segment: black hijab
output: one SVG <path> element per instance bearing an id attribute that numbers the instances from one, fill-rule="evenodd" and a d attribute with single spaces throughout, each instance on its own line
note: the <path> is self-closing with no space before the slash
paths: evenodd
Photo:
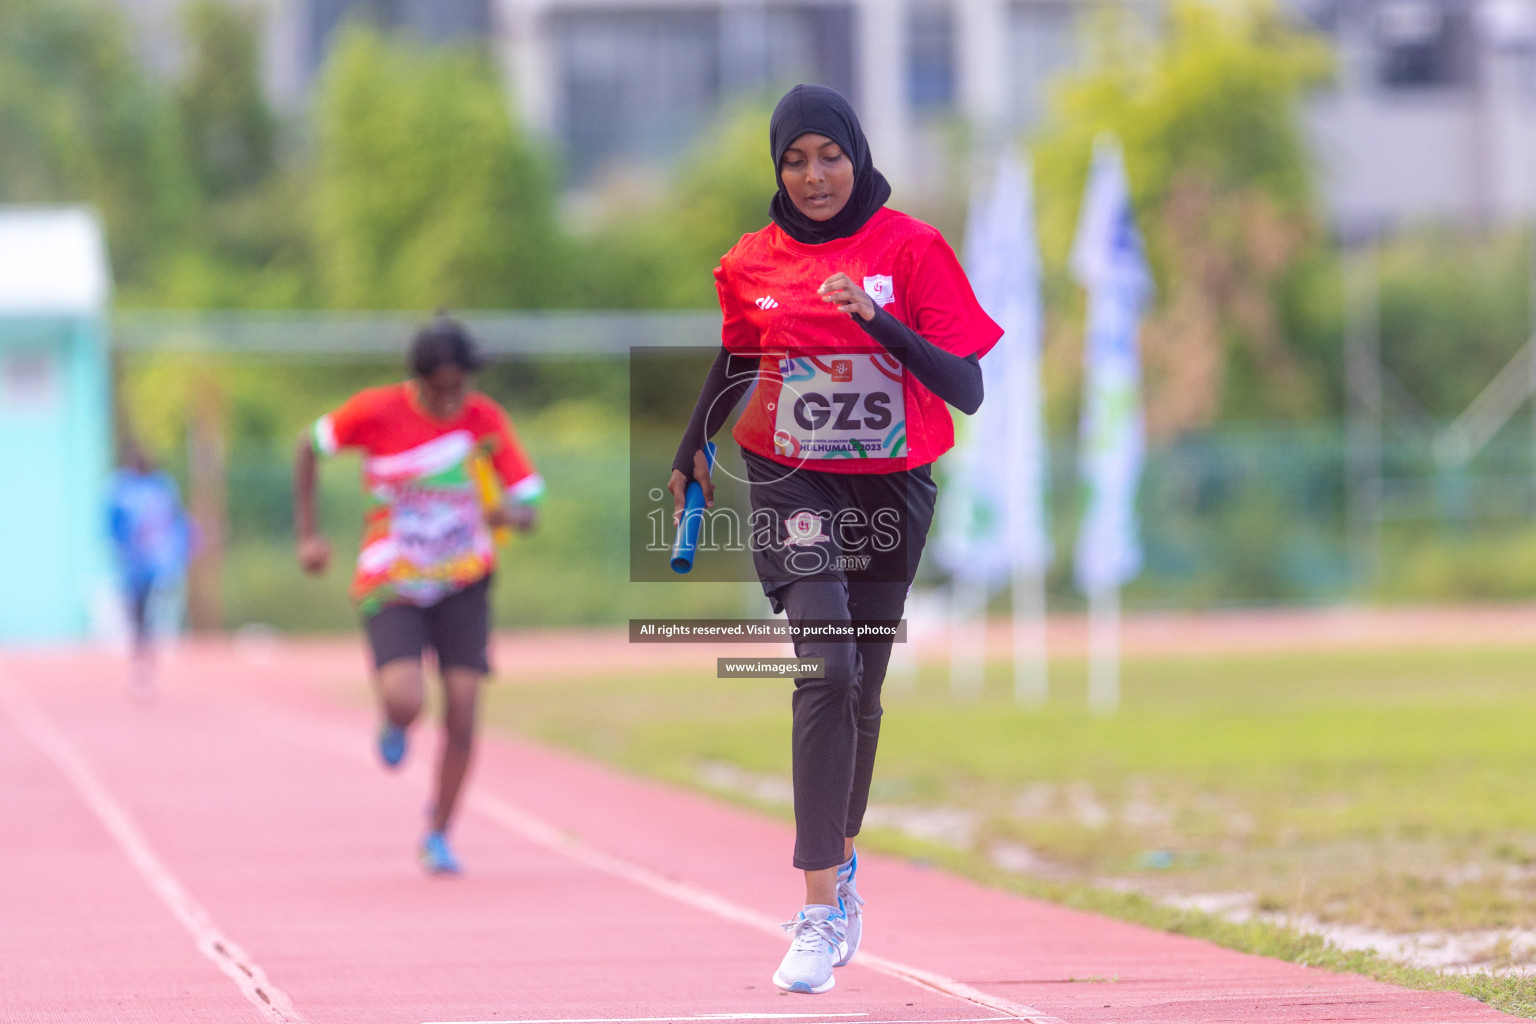
<path id="1" fill-rule="evenodd" d="M 874 167 L 866 138 L 850 102 L 838 92 L 825 86 L 800 84 L 792 88 L 777 104 L 770 122 L 770 139 L 777 190 L 770 204 L 770 218 L 793 239 L 804 244 L 818 244 L 853 235 L 888 201 L 892 190 L 884 176 Z M 816 221 L 802 214 L 785 191 L 779 167 L 785 152 L 797 138 L 808 133 L 820 134 L 836 142 L 854 163 L 854 189 L 845 207 L 827 221 Z"/>

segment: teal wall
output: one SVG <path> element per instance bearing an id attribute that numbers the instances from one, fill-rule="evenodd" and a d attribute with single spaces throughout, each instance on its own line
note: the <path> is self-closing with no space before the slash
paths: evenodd
<path id="1" fill-rule="evenodd" d="M 0 317 L 0 642 L 45 642 L 85 638 L 99 625 L 93 621 L 112 584 L 112 570 L 105 533 L 105 481 L 110 468 L 110 408 L 105 323 L 97 317 Z"/>

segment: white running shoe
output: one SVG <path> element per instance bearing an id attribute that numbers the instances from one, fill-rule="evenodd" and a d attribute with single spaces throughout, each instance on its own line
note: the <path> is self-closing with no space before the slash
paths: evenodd
<path id="1" fill-rule="evenodd" d="M 832 972 L 833 964 L 845 955 L 847 917 L 839 908 L 822 905 L 806 905 L 795 918 L 781 927 L 792 936 L 791 946 L 772 979 L 777 988 L 788 992 L 821 993 L 833 988 L 835 981 Z"/>
<path id="2" fill-rule="evenodd" d="M 856 849 L 848 861 L 839 867 L 837 877 L 837 897 L 846 918 L 845 940 L 846 948 L 841 958 L 834 963 L 834 967 L 844 966 L 853 958 L 860 944 L 862 933 L 862 907 L 865 902 L 858 892 L 856 886 L 858 863 Z"/>

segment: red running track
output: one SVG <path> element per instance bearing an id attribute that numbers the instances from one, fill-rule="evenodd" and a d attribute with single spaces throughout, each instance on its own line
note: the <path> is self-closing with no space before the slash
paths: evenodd
<path id="1" fill-rule="evenodd" d="M 419 730 L 405 772 L 390 775 L 374 764 L 360 653 L 348 643 L 243 651 L 223 645 L 190 645 L 166 669 L 159 697 L 144 705 L 127 697 L 121 664 L 96 653 L 0 655 L 0 1021 L 204 1022 L 735 1021 L 846 1024 L 1011 1020 L 1083 1022 L 1479 1022 L 1511 1019 L 1459 994 L 1417 992 L 1257 957 L 997 892 L 895 859 L 867 856 L 860 879 L 869 900 L 865 949 L 824 996 L 782 995 L 768 979 L 787 942 L 775 927 L 800 900 L 786 825 L 527 743 L 492 738 L 483 745 L 456 837 L 468 874 L 458 879 L 425 878 L 413 863 L 435 740 Z"/>

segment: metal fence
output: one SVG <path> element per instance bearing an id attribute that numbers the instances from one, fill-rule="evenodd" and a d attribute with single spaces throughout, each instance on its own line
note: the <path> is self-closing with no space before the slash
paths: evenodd
<path id="1" fill-rule="evenodd" d="M 1495 435 L 1469 462 L 1451 470 L 1433 451 L 1442 424 L 1403 420 L 1382 424 L 1376 499 L 1365 519 L 1351 510 L 1359 464 L 1348 457 L 1349 434 L 1343 422 L 1227 428 L 1151 448 L 1139 502 L 1146 568 L 1123 595 L 1128 607 L 1189 608 L 1262 604 L 1312 604 L 1375 599 L 1428 601 L 1536 596 L 1536 465 L 1529 425 L 1514 423 Z M 573 431 L 562 405 L 592 401 L 592 394 L 552 394 L 535 406 L 514 406 L 520 429 L 551 483 L 544 530 L 509 551 L 498 595 L 503 622 L 545 625 L 620 621 L 633 615 L 751 602 L 740 588 L 628 583 L 628 424 L 621 409 L 588 430 Z M 321 584 L 301 578 L 290 554 L 290 445 L 250 444 L 234 439 L 228 448 L 225 487 L 228 532 L 222 582 L 226 625 L 260 620 L 284 628 L 338 628 L 350 623 L 341 571 Z M 151 352 L 168 350 L 241 363 L 396 360 L 419 314 L 221 316 L 156 313 L 118 316 L 116 336 L 126 373 Z M 712 345 L 719 334 L 714 313 L 617 314 L 473 315 L 466 317 L 489 351 L 529 368 L 572 359 L 591 361 L 591 372 L 614 376 L 622 393 L 630 345 Z M 1051 445 L 1050 515 L 1058 554 L 1048 582 L 1054 608 L 1078 608 L 1068 563 L 1080 510 L 1074 440 L 1064 434 Z M 324 505 L 338 546 L 345 549 L 362 511 L 353 467 L 340 465 L 325 474 Z M 930 558 L 919 586 L 945 583 Z"/>

